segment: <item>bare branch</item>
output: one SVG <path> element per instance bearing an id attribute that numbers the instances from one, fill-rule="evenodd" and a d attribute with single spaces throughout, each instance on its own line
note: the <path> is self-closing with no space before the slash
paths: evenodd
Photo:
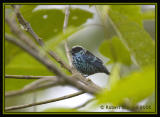
<path id="1" fill-rule="evenodd" d="M 70 5 L 68 5 L 65 9 L 65 16 L 63 28 L 63 32 L 64 34 L 68 25 L 68 21 L 70 12 Z M 68 45 L 67 39 L 66 39 L 64 44 L 67 57 L 69 62 L 69 66 L 72 68 L 73 68 L 72 63 L 72 57 L 71 57 Z M 73 74 L 73 71 L 72 72 Z"/>
<path id="2" fill-rule="evenodd" d="M 68 25 L 68 21 L 70 12 L 70 5 L 68 5 L 65 9 L 65 17 L 63 27 L 63 32 L 65 32 Z"/>
<path id="3" fill-rule="evenodd" d="M 25 108 L 34 106 L 39 105 L 45 104 L 58 101 L 70 98 L 80 95 L 84 93 L 85 92 L 81 91 L 76 93 L 71 94 L 56 98 L 45 101 L 37 102 L 35 103 L 22 105 L 9 107 L 5 108 L 5 111 L 13 110 Z"/>

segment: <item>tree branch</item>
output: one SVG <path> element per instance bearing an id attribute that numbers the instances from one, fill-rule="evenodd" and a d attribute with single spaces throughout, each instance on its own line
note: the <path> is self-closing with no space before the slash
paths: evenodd
<path id="1" fill-rule="evenodd" d="M 5 112 L 6 111 L 12 110 L 25 108 L 34 106 L 39 105 L 45 104 L 58 101 L 70 98 L 80 95 L 84 93 L 85 92 L 81 91 L 76 93 L 71 94 L 56 98 L 45 101 L 38 102 L 30 104 L 21 105 L 17 106 L 13 106 L 5 108 Z"/>
<path id="2" fill-rule="evenodd" d="M 65 16 L 63 28 L 63 32 L 64 34 L 68 25 L 68 21 L 70 12 L 70 5 L 68 5 L 65 9 Z M 72 63 L 72 57 L 71 57 L 68 45 L 67 38 L 64 43 L 66 54 L 69 62 L 69 66 L 72 68 L 73 68 Z M 72 69 L 72 74 L 74 72 Z"/>

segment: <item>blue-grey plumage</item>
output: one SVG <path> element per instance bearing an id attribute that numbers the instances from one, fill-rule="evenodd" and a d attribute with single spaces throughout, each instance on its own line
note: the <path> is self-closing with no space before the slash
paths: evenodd
<path id="1" fill-rule="evenodd" d="M 106 67 L 103 64 L 102 60 L 101 60 L 97 57 L 92 54 L 92 53 L 80 46 L 74 46 L 71 51 L 73 62 L 72 60 L 73 64 L 78 71 L 83 74 L 87 75 L 91 75 L 97 73 L 105 73 L 109 75 L 110 74 Z"/>

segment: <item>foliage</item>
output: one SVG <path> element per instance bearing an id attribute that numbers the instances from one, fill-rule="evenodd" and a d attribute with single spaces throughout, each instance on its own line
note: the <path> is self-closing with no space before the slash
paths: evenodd
<path id="1" fill-rule="evenodd" d="M 132 106 L 137 104 L 140 100 L 141 101 L 151 95 L 155 90 L 155 69 L 154 71 L 155 65 L 155 44 L 151 37 L 150 36 L 145 30 L 143 27 L 142 22 L 143 21 L 142 14 L 140 11 L 140 6 L 128 5 L 110 5 L 109 9 L 108 6 L 97 6 L 97 10 L 98 8 L 100 14 L 104 14 L 104 12 L 108 12 L 108 17 L 106 17 L 102 18 L 102 20 L 107 20 L 107 19 L 104 18 L 108 18 L 109 23 L 114 27 L 116 34 L 119 37 L 113 37 L 113 38 L 109 40 L 105 40 L 100 47 L 100 52 L 105 56 L 110 58 L 110 61 L 114 61 L 114 63 L 118 62 L 124 65 L 131 62 L 126 62 L 130 60 L 130 56 L 132 56 L 132 64 L 139 66 L 139 70 L 134 70 L 128 75 L 120 78 L 120 81 L 116 78 L 114 78 L 119 76 L 117 70 L 119 70 L 116 65 L 114 66 L 110 77 L 111 82 L 110 80 L 111 85 L 110 89 L 105 89 L 101 94 L 97 96 L 99 103 L 111 103 L 114 105 L 122 105 L 127 97 L 129 99 Z M 98 7 L 108 7 L 105 9 L 106 8 L 101 8 L 101 9 Z M 120 42 L 117 43 L 116 40 Z M 113 82 L 117 82 L 113 84 Z M 105 15 L 100 15 L 103 16 Z M 150 65 L 149 67 L 147 66 Z"/>
<path id="2" fill-rule="evenodd" d="M 100 52 L 105 56 L 109 58 L 110 58 L 110 59 L 109 63 L 113 63 L 118 62 L 128 65 L 132 64 L 131 63 L 131 58 L 130 53 L 124 45 L 120 40 L 120 39 L 117 38 L 119 37 L 113 37 L 112 39 L 106 40 L 104 41 L 100 47 Z"/>
<path id="3" fill-rule="evenodd" d="M 105 57 L 109 59 L 108 64 L 112 65 L 111 75 L 109 77 L 109 83 L 104 90 L 97 95 L 98 104 L 105 103 L 110 103 L 113 105 L 122 105 L 127 98 L 133 107 L 139 102 L 147 98 L 148 98 L 147 104 L 151 104 L 153 108 L 156 102 L 153 98 L 149 98 L 154 94 L 155 90 L 155 44 L 154 40 L 150 37 L 149 33 L 144 29 L 143 22 L 145 20 L 153 20 L 155 17 L 155 12 L 151 11 L 141 12 L 141 5 L 96 5 L 95 7 L 98 13 L 99 13 L 98 17 L 101 21 L 104 28 L 104 35 L 109 33 L 109 29 L 106 27 L 108 26 L 112 27 L 114 31 L 111 35 L 111 38 L 105 38 L 108 36 L 104 36 L 104 39 L 100 46 L 94 48 L 99 48 L 99 52 Z M 69 17 L 68 26 L 65 33 L 61 30 L 63 29 L 64 17 L 65 15 L 62 9 L 36 9 L 37 5 L 21 5 L 20 11 L 25 19 L 30 23 L 33 29 L 36 33 L 40 37 L 44 40 L 45 44 L 45 48 L 52 50 L 58 54 L 63 61 L 67 62 L 67 58 L 64 49 L 63 41 L 71 37 L 75 34 L 79 32 L 84 28 L 84 24 L 89 20 L 94 18 L 94 14 L 88 11 L 76 8 L 71 8 Z M 35 59 L 22 50 L 18 47 L 6 41 L 5 42 L 5 74 L 10 75 L 36 75 L 40 76 L 55 75 L 50 72 L 41 64 Z M 34 81 L 35 80 L 9 79 L 5 79 L 5 91 L 17 90 L 22 88 L 26 85 Z M 65 108 L 50 108 L 43 111 L 48 112 L 77 112 L 78 110 L 71 109 Z M 122 67 L 126 66 L 128 67 L 128 75 L 121 74 Z M 13 8 L 6 6 L 7 12 L 10 17 L 13 15 Z M 8 25 L 5 22 L 5 33 L 9 34 L 13 36 Z M 69 74 L 66 70 L 59 65 L 54 59 L 53 61 L 62 72 Z M 152 110 L 141 110 L 146 111 L 154 112 L 155 108 L 150 109 Z M 93 8 L 93 5 L 91 5 L 87 8 Z M 134 66 L 137 69 L 130 69 Z M 86 38 L 88 33 L 85 32 Z M 95 44 L 98 39 L 95 41 Z"/>
<path id="4" fill-rule="evenodd" d="M 121 78 L 122 79 L 113 84 L 112 85 L 111 89 L 109 90 L 106 89 L 103 93 L 100 94 L 99 102 L 101 103 L 108 102 L 112 102 L 113 106 L 114 105 L 122 104 L 125 98 L 129 98 L 130 99 L 132 104 L 134 105 L 138 102 L 142 100 L 151 95 L 155 90 L 155 71 L 153 66 L 149 66 L 149 67 L 142 68 L 141 70 L 136 71 L 125 77 Z M 112 75 L 110 78 L 111 82 L 114 79 Z M 114 72 L 111 73 L 115 74 Z"/>

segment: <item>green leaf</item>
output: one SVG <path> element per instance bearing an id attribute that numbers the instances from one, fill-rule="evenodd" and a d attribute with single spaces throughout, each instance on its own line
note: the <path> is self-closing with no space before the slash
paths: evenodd
<path id="1" fill-rule="evenodd" d="M 151 37 L 150 36 L 144 29 L 141 25 L 142 19 L 139 12 L 141 12 L 137 9 L 140 9 L 135 5 L 111 5 L 109 10 L 105 11 L 107 12 L 109 17 L 105 17 L 109 19 L 109 21 L 114 28 L 119 38 L 128 49 L 135 59 L 138 65 L 143 66 L 153 64 L 155 63 L 155 44 Z M 106 6 L 100 6 L 103 7 L 108 7 Z M 106 18 L 105 20 L 107 20 Z"/>
<path id="2" fill-rule="evenodd" d="M 79 112 L 79 111 L 75 109 L 65 108 L 47 108 L 49 109 L 45 109 L 44 112 Z"/>
<path id="3" fill-rule="evenodd" d="M 22 52 L 24 53 L 21 53 L 14 57 L 10 63 L 6 65 L 5 66 L 5 74 L 8 75 L 36 75 L 40 76 L 53 75 L 53 73 L 52 73 L 45 67 L 34 58 L 26 53 Z M 17 79 L 19 80 L 15 79 L 5 79 L 5 90 L 7 91 L 11 90 L 15 90 L 23 88 L 24 86 L 25 85 L 32 82 L 34 80 L 27 80 Z"/>
<path id="4" fill-rule="evenodd" d="M 22 52 L 22 50 L 20 48 L 13 44 L 7 41 L 5 41 L 5 67 L 8 63 L 9 65 L 9 62 L 13 60 L 13 58 Z"/>
<path id="5" fill-rule="evenodd" d="M 136 104 L 137 102 L 141 101 L 152 94 L 155 90 L 155 71 L 154 66 L 149 66 L 134 72 L 125 77 L 121 78 L 110 90 L 106 89 L 100 93 L 97 97 L 97 98 L 99 101 L 99 103 L 112 103 L 114 105 L 118 105 L 123 104 L 124 100 L 127 98 L 129 98 L 132 104 Z"/>
<path id="6" fill-rule="evenodd" d="M 81 27 L 68 27 L 65 32 L 65 33 L 62 32 L 57 35 L 57 36 L 50 39 L 45 43 L 45 48 L 48 49 L 54 50 L 54 48 L 58 46 L 63 40 L 65 40 L 75 33 L 81 30 L 82 28 L 83 30 L 83 26 L 79 26 Z"/>
<path id="7" fill-rule="evenodd" d="M 151 10 L 143 12 L 142 16 L 143 20 L 155 20 L 155 11 L 154 10 Z"/>
<path id="8" fill-rule="evenodd" d="M 112 39 L 106 40 L 102 43 L 99 49 L 102 54 L 107 57 L 110 58 L 110 63 L 113 62 L 118 62 L 126 65 L 130 65 L 132 63 L 130 54 L 128 50 L 124 45 L 119 39 L 118 37 L 113 37 Z"/>
<path id="9" fill-rule="evenodd" d="M 23 5 L 21 8 L 21 12 L 24 17 L 31 25 L 33 29 L 39 36 L 40 37 L 45 41 L 51 38 L 61 32 L 62 32 L 64 21 L 64 14 L 63 10 L 55 9 L 40 9 L 35 11 L 34 9 L 38 6 L 36 5 Z M 87 19 L 92 18 L 93 16 L 93 14 L 87 11 L 79 9 L 72 9 L 71 7 L 70 12 L 70 14 L 68 23 L 68 27 L 73 26 L 79 26 L 87 21 Z"/>
<path id="10" fill-rule="evenodd" d="M 141 5 L 110 5 L 110 8 L 108 14 L 109 12 L 109 17 L 111 13 L 110 14 L 110 9 L 112 11 L 113 9 L 114 13 L 121 15 L 119 16 L 123 16 L 127 18 L 127 19 L 136 23 L 139 24 L 140 28 L 141 27 L 143 26 L 142 22 L 143 24 L 142 20 L 143 21 L 141 10 Z"/>
<path id="11" fill-rule="evenodd" d="M 26 85 L 36 80 L 32 79 L 34 80 L 20 79 L 13 79 L 9 78 L 11 79 L 7 78 L 9 79 L 5 79 L 5 91 L 12 91 L 21 89 Z"/>

